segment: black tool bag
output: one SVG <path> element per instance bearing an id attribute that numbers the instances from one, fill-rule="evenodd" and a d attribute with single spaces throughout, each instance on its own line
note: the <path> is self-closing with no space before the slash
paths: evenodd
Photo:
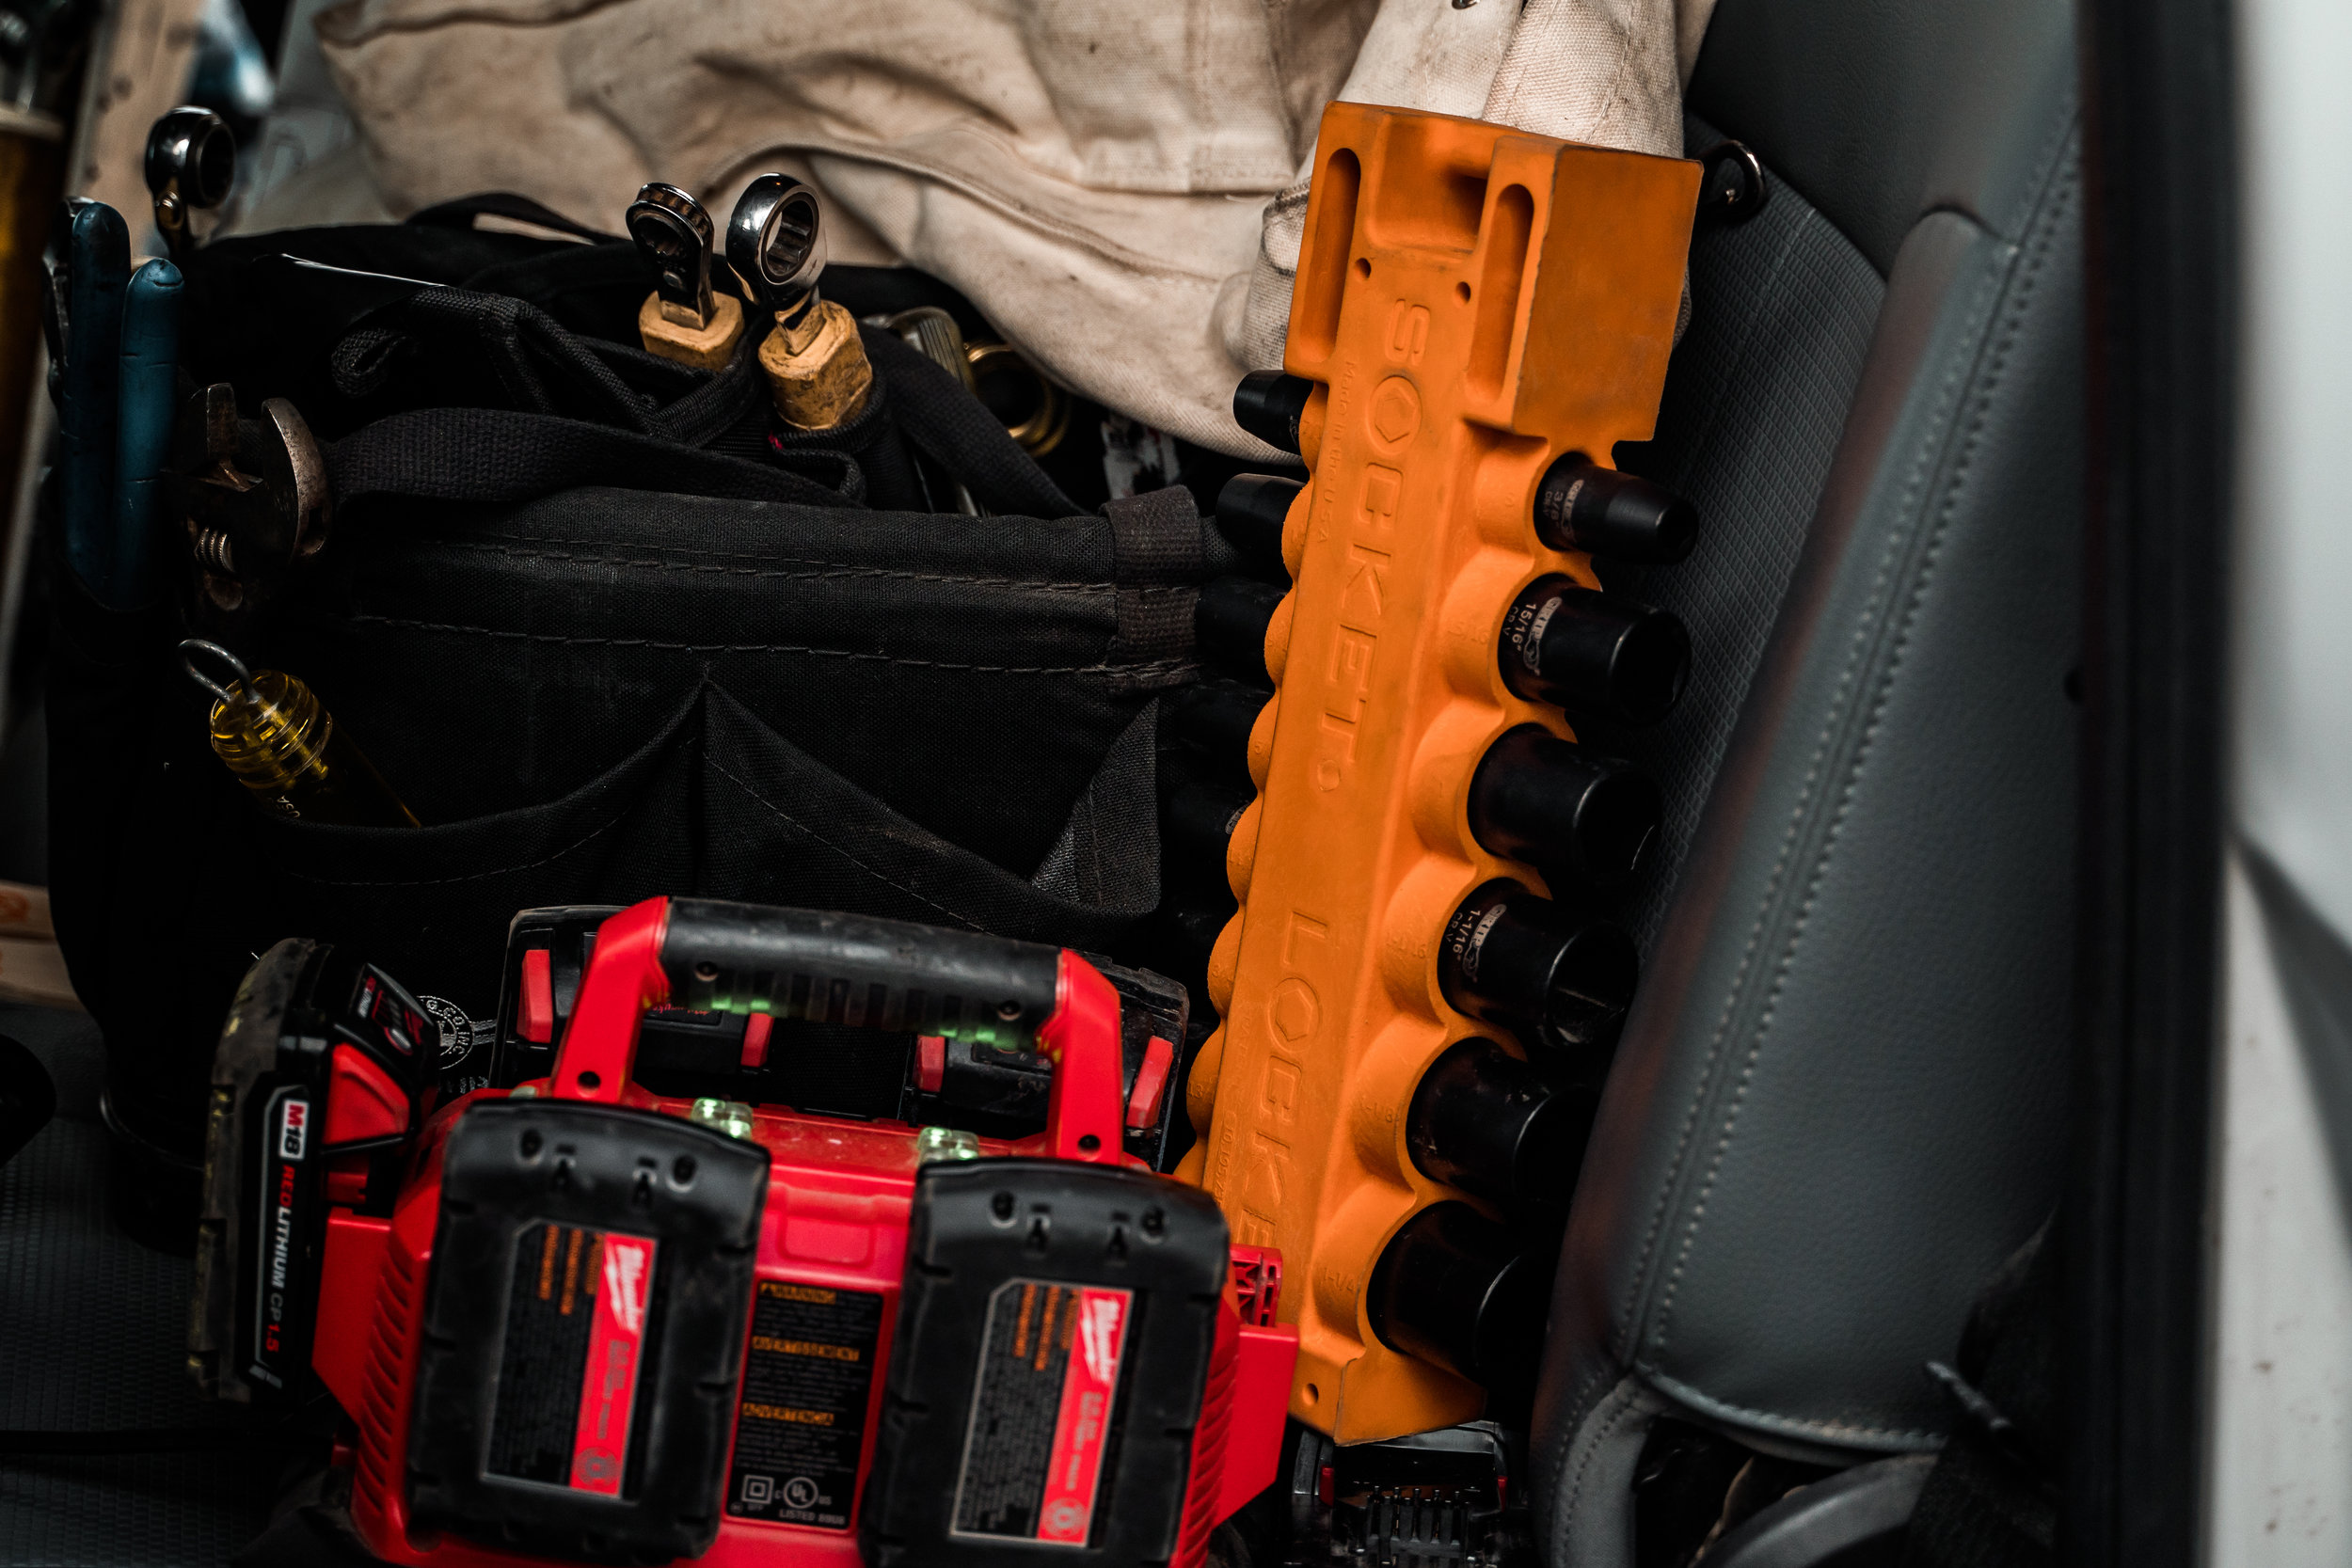
<path id="1" fill-rule="evenodd" d="M 1193 680 L 1193 601 L 1227 549 L 1180 489 L 1076 511 L 956 378 L 886 332 L 866 330 L 877 396 L 849 428 L 777 438 L 750 337 L 729 371 L 695 372 L 643 353 L 633 325 L 648 283 L 628 245 L 552 244 L 427 222 L 223 241 L 191 265 L 183 362 L 196 385 L 230 381 L 246 416 L 268 395 L 293 400 L 319 436 L 335 504 L 326 546 L 229 610 L 199 590 L 175 524 L 171 600 L 127 615 L 98 608 L 60 566 L 50 688 L 55 917 L 75 985 L 108 1037 L 110 1115 L 132 1153 L 167 1176 L 199 1150 L 208 1061 L 236 980 L 261 950 L 288 934 L 345 943 L 477 1019 L 493 1012 L 506 922 L 521 907 L 627 901 L 660 893 L 847 910 L 1096 949 L 1118 943 L 1156 904 L 1155 697 Z M 175 643 L 203 635 L 306 682 L 425 827 L 341 827 L 272 816 L 210 752 L 206 696 L 180 671 Z M 925 511 L 917 456 L 998 515 Z M 827 277 L 828 294 L 858 309 L 853 277 Z M 291 256 L 393 280 L 296 266 Z"/>

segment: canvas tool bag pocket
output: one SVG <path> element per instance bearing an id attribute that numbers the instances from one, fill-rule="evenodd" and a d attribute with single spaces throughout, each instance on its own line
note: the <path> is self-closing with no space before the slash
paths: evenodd
<path id="1" fill-rule="evenodd" d="M 773 439 L 756 368 L 686 372 L 633 344 L 644 277 L 622 246 L 530 242 L 417 224 L 276 235 L 200 253 L 182 361 L 197 386 L 228 379 L 248 417 L 263 397 L 309 398 L 335 504 L 327 545 L 264 592 L 226 609 L 184 564 L 167 599 L 135 612 L 103 610 L 59 568 L 51 681 L 53 873 L 57 927 L 75 984 L 108 1037 L 110 1117 L 139 1156 L 172 1165 L 199 1148 L 208 1061 L 234 986 L 256 954 L 288 934 L 346 943 L 476 1020 L 492 1015 L 506 924 L 524 906 L 629 902 L 658 893 L 841 909 L 1099 949 L 1129 933 L 1158 902 L 1154 699 L 1197 678 L 1192 628 L 1198 584 L 1232 563 L 1182 489 L 1076 510 L 957 379 L 883 331 L 866 334 L 879 392 L 858 429 Z M 201 635 L 308 683 L 423 827 L 347 827 L 273 816 L 210 752 L 206 697 L 180 670 L 176 642 Z M 336 267 L 445 284 L 386 299 L 326 272 L 298 299 L 271 287 L 306 252 Z M 995 514 L 925 511 L 908 491 L 917 451 Z"/>

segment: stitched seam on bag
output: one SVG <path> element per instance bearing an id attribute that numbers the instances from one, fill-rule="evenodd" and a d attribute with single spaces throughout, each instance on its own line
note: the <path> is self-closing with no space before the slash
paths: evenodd
<path id="1" fill-rule="evenodd" d="M 737 786 L 745 795 L 813 840 L 828 847 L 877 879 L 964 926 L 977 928 L 982 924 L 962 912 L 938 901 L 899 881 L 864 860 L 849 847 L 830 838 L 806 822 L 789 814 L 746 781 L 736 775 L 714 758 L 706 758 L 706 766 Z"/>
<path id="2" fill-rule="evenodd" d="M 1178 673 L 1193 669 L 1193 661 L 1169 659 L 1122 664 L 1007 666 L 962 663 L 784 643 L 693 643 L 638 638 L 576 637 L 429 622 L 371 614 L 351 615 L 349 624 L 394 626 L 407 629 L 574 646 L 634 647 L 675 652 L 717 653 L 788 653 L 970 673 L 1011 674 L 1104 674 L 1126 677 L 1143 674 Z"/>
<path id="3" fill-rule="evenodd" d="M 312 876 L 282 866 L 277 867 L 280 875 L 318 885 L 353 888 L 414 887 L 440 886 L 488 879 L 535 869 L 569 855 L 617 826 L 622 819 L 617 816 L 594 829 L 575 842 L 534 861 L 455 876 L 441 878 L 354 880 Z"/>
<path id="4" fill-rule="evenodd" d="M 1117 582 L 973 576 L 946 573 L 926 573 L 889 568 L 844 566 L 810 561 L 811 570 L 787 570 L 778 567 L 722 564 L 728 560 L 772 562 L 782 559 L 773 555 L 677 548 L 677 554 L 715 556 L 713 562 L 664 559 L 660 557 L 581 553 L 556 549 L 536 550 L 478 541 L 443 540 L 434 541 L 437 547 L 524 560 L 562 561 L 580 564 L 717 573 L 759 578 L 822 579 L 827 578 L 872 578 L 992 587 L 1111 591 L 1121 587 Z M 556 545 L 579 544 L 592 549 L 591 542 L 545 541 Z"/>
<path id="5" fill-rule="evenodd" d="M 1713 1155 L 1684 1229 L 1683 1243 L 1666 1281 L 1649 1339 L 1654 1349 L 1663 1351 L 1677 1291 L 1705 1216 L 1708 1200 L 1731 1145 L 1756 1067 L 1804 938 L 1810 917 L 1883 721 L 1963 489 L 1982 448 L 1984 429 L 2060 227 L 2071 208 L 2076 175 L 2070 173 L 2053 194 L 2047 221 L 2035 225 L 2039 238 L 2015 277 L 2002 325 L 1972 402 L 1975 405 L 1949 475 L 1943 483 L 1939 515 L 1920 555 L 1919 565 L 1856 745 L 1846 764 L 1837 803 L 1829 819 L 1761 1011 Z M 1892 1436 L 1916 1436 L 1917 1430 L 1857 1426 L 1839 1429 Z M 1847 681 L 1867 648 L 1860 634 Z M 1882 569 L 1882 581 L 1897 563 L 1891 559 Z"/>
<path id="6" fill-rule="evenodd" d="M 1115 599 L 1116 625 L 1108 653 L 1116 655 L 1137 655 L 1157 648 L 1182 647 L 1189 650 L 1194 643 L 1199 588 L 1194 583 L 1157 587 L 1120 587 Z"/>
<path id="7" fill-rule="evenodd" d="M 1665 1315 L 1670 1312 L 1674 1287 L 1688 1254 L 1688 1243 L 1665 1286 L 1658 1320 L 1645 1333 L 1637 1320 L 1635 1305 L 1647 1287 L 1649 1263 L 1664 1233 L 1695 1134 L 1716 1085 L 1716 1069 L 1748 986 L 1748 980 L 1792 861 L 1844 709 L 1842 694 L 1851 685 L 1867 644 L 1867 625 L 1856 631 L 1847 665 L 1836 685 L 1840 697 L 1824 725 L 1808 766 L 1740 960 L 1726 989 L 1724 1006 L 1703 1060 L 1699 1082 L 1676 1139 L 1675 1148 L 1619 1308 L 1627 1336 L 1622 1353 L 1630 1360 L 1638 1360 L 1643 1340 L 1662 1351 Z M 1906 512 L 1915 501 L 1942 446 L 1918 455 L 1902 503 Z M 1899 552 L 1899 541 L 1891 543 L 1870 592 L 1869 602 L 1877 602 Z M 1945 377 L 1947 395 L 1966 379 L 1968 367 L 1957 367 Z"/>

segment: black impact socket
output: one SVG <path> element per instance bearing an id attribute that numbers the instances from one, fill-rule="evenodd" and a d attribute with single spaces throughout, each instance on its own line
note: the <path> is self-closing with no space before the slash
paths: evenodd
<path id="1" fill-rule="evenodd" d="M 1244 472 L 1228 481 L 1221 490 L 1214 509 L 1216 524 L 1229 541 L 1252 562 L 1279 566 L 1282 563 L 1281 540 L 1291 504 L 1305 487 L 1300 482 L 1278 476 Z"/>
<path id="2" fill-rule="evenodd" d="M 1559 1087 L 1548 1085 L 1534 1068 L 1489 1039 L 1475 1037 L 1453 1044 L 1423 1073 L 1407 1110 L 1407 1148 L 1417 1168 L 1431 1179 L 1497 1203 L 1532 1202 L 1564 1210 L 1572 1192 L 1597 1103 L 1597 1089 L 1583 1083 Z"/>
<path id="3" fill-rule="evenodd" d="M 1616 595 L 1588 589 L 1562 574 L 1535 578 L 1514 601 L 1502 619 L 1497 655 L 1505 684 L 1518 696 L 1638 728 L 1655 724 L 1670 715 L 1687 686 L 1691 662 L 1690 636 L 1680 620 L 1669 612 Z"/>
<path id="4" fill-rule="evenodd" d="M 1235 420 L 1246 432 L 1284 451 L 1298 454 L 1302 449 L 1300 423 L 1315 386 L 1313 382 L 1278 371 L 1251 372 L 1236 386 L 1232 404 Z"/>
<path id="5" fill-rule="evenodd" d="M 1448 1003 L 1472 1018 L 1512 1030 L 1528 1047 L 1585 1055 L 1613 1047 L 1632 998 L 1639 973 L 1638 956 L 1629 938 L 1613 924 L 1577 918 L 1561 906 L 1509 879 L 1496 879 L 1476 890 L 1454 912 L 1440 936 L 1439 976 Z"/>
<path id="6" fill-rule="evenodd" d="M 1508 730 L 1487 750 L 1472 778 L 1468 799 L 1468 817 L 1475 839 L 1491 852 L 1537 865 L 1558 892 L 1570 885 L 1606 894 L 1625 888 L 1645 864 L 1662 820 L 1661 796 L 1654 778 L 1638 765 L 1563 740 L 1535 723 Z"/>
<path id="7" fill-rule="evenodd" d="M 1695 541 L 1699 517 L 1691 503 L 1650 481 L 1594 464 L 1581 453 L 1569 453 L 1553 463 L 1537 488 L 1534 520 L 1538 536 L 1554 550 L 1577 550 L 1632 564 L 1670 564 L 1687 558 Z"/>
<path id="8" fill-rule="evenodd" d="M 1415 1214 L 1388 1243 L 1375 1266 L 1366 1304 L 1374 1331 L 1390 1348 L 1442 1367 L 1493 1389 L 1505 1389 L 1533 1378 L 1540 1351 L 1553 1270 L 1550 1260 L 1518 1249 L 1507 1230 L 1468 1203 L 1447 1200 Z"/>
<path id="9" fill-rule="evenodd" d="M 1283 590 L 1248 578 L 1229 577 L 1213 579 L 1200 590 L 1196 611 L 1196 646 L 1203 658 L 1253 681 L 1267 679 L 1263 647 L 1271 620 L 1284 594 Z"/>

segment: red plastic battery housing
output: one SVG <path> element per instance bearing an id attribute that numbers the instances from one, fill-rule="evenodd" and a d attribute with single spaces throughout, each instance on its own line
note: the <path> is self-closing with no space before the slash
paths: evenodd
<path id="1" fill-rule="evenodd" d="M 655 1097 L 628 1079 L 637 1018 L 669 999 L 659 958 L 667 903 L 656 898 L 607 921 L 552 1077 L 508 1091 L 485 1089 L 439 1110 L 421 1131 L 391 1215 L 379 1218 L 339 1206 L 328 1213 L 314 1369 L 357 1425 L 352 1515 L 360 1535 L 374 1554 L 393 1563 L 467 1568 L 545 1560 L 456 1537 L 411 1530 L 404 1474 L 426 1291 L 440 1201 L 440 1156 L 451 1131 L 473 1105 L 513 1095 L 550 1094 L 685 1117 L 691 1103 Z M 856 1438 L 856 1481 L 784 1497 L 797 1476 L 771 1476 L 764 1489 L 734 1451 L 715 1543 L 694 1561 L 734 1568 L 761 1564 L 850 1565 L 860 1561 L 856 1535 L 863 1480 L 871 1467 L 901 1293 L 911 1202 L 922 1155 L 918 1129 L 896 1122 L 857 1122 L 766 1106 L 755 1108 L 748 1135 L 772 1161 L 758 1243 L 755 1290 L 792 1308 L 878 1305 Z M 1203 1559 L 1210 1528 L 1275 1480 L 1296 1345 L 1295 1330 L 1275 1324 L 1269 1298 L 1279 1262 L 1236 1248 L 1249 1299 L 1228 1287 L 1184 1501 L 1185 1524 L 1170 1562 L 1190 1565 Z M 1043 1156 L 1123 1165 L 1117 996 L 1081 958 L 1062 953 L 1055 1010 L 1037 1037 L 1057 1068 L 1047 1132 L 1015 1143 L 980 1140 L 979 1156 Z M 738 1404 L 758 1404 L 749 1380 L 758 1354 L 748 1345 Z M 818 1514 L 825 1524 L 795 1523 L 775 1514 Z M 755 1309 L 750 1337 L 765 1337 Z"/>

